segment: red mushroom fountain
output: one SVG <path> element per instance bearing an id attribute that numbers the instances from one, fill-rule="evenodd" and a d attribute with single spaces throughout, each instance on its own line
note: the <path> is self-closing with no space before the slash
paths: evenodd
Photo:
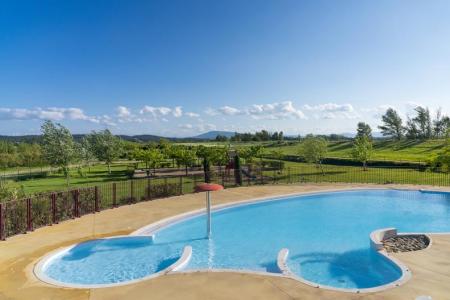
<path id="1" fill-rule="evenodd" d="M 207 195 L 206 200 L 207 220 L 207 236 L 209 240 L 211 236 L 211 203 L 210 192 L 213 191 L 223 190 L 224 188 L 222 185 L 209 183 L 204 183 L 197 185 L 195 189 L 196 191 L 197 192 L 205 192 L 206 190 Z"/>

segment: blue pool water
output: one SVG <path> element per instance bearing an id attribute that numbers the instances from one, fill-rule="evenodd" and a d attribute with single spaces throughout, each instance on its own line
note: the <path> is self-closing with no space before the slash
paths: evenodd
<path id="1" fill-rule="evenodd" d="M 184 269 L 238 269 L 279 273 L 276 264 L 277 253 L 283 248 L 288 248 L 290 252 L 287 264 L 295 274 L 315 283 L 341 288 L 369 288 L 389 283 L 400 278 L 401 272 L 399 268 L 370 248 L 369 234 L 374 230 L 389 227 L 396 227 L 399 232 L 450 232 L 450 194 L 413 191 L 381 190 L 365 190 L 328 193 L 286 198 L 281 200 L 260 202 L 214 212 L 212 218 L 213 235 L 211 241 L 205 238 L 205 215 L 190 218 L 158 230 L 153 241 L 147 237 L 123 237 L 91 241 L 77 245 L 68 252 L 51 259 L 43 270 L 47 276 L 61 282 L 80 284 L 99 284 L 123 282 L 144 277 L 166 268 L 180 257 L 183 247 L 190 244 L 193 249 L 191 261 Z"/>

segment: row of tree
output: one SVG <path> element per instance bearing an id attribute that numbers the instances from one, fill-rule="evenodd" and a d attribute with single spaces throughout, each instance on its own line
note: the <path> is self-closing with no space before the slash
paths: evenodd
<path id="1" fill-rule="evenodd" d="M 10 167 L 37 167 L 41 166 L 45 163 L 42 156 L 42 149 L 39 143 L 15 143 L 7 141 L 0 141 L 0 168 L 4 169 Z"/>
<path id="2" fill-rule="evenodd" d="M 254 133 L 237 133 L 228 140 L 232 141 L 241 142 L 262 141 L 283 141 L 285 138 L 283 131 L 275 132 L 271 133 L 266 130 L 262 130 Z M 224 140 L 224 136 L 218 136 L 217 139 L 220 140 Z"/>
<path id="3" fill-rule="evenodd" d="M 60 169 L 65 175 L 69 184 L 70 165 L 76 163 L 80 163 L 83 165 L 89 165 L 94 160 L 100 161 L 107 164 L 109 173 L 111 173 L 111 163 L 115 160 L 119 158 L 123 151 L 123 143 L 121 139 L 113 135 L 107 129 L 97 132 L 94 131 L 90 134 L 84 137 L 81 142 L 75 142 L 73 137 L 69 130 L 60 124 L 56 124 L 50 121 L 45 121 L 41 127 L 42 135 L 42 142 L 41 147 L 44 160 L 51 166 Z"/>
<path id="4" fill-rule="evenodd" d="M 415 115 L 407 118 L 406 125 L 403 121 L 399 114 L 393 108 L 389 108 L 382 117 L 382 125 L 378 127 L 383 135 L 395 139 L 399 140 L 405 137 L 409 139 L 420 139 L 443 138 L 450 128 L 450 118 L 442 113 L 441 109 L 438 110 L 434 118 L 432 117 L 429 109 L 419 106 L 414 109 Z"/>

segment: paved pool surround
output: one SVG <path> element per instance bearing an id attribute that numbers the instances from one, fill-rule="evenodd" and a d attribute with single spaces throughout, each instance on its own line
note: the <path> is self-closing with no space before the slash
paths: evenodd
<path id="1" fill-rule="evenodd" d="M 72 289 L 55 287 L 38 280 L 32 272 L 35 264 L 47 253 L 83 241 L 95 238 L 125 234 L 129 234 L 146 225 L 171 216 L 201 208 L 204 204 L 204 194 L 193 194 L 152 201 L 110 210 L 61 223 L 55 226 L 42 228 L 26 235 L 20 235 L 0 243 L 0 299 L 142 299 L 146 299 L 151 288 L 152 299 L 197 299 L 201 298 L 216 299 L 246 299 L 250 298 L 267 299 L 360 299 L 406 299 L 410 299 L 423 294 L 430 295 L 436 299 L 450 299 L 450 288 L 448 284 L 450 277 L 450 269 L 448 263 L 450 259 L 450 234 L 429 235 L 434 243 L 426 249 L 415 252 L 390 254 L 410 267 L 413 274 L 411 280 L 396 288 L 369 294 L 352 294 L 315 288 L 287 277 L 227 272 L 194 272 L 168 275 L 124 286 L 99 289 Z M 258 198 L 267 198 L 299 193 L 338 190 L 353 188 L 386 188 L 386 186 L 360 185 L 280 185 L 230 189 L 215 194 L 213 204 L 222 204 Z M 388 186 L 392 188 L 418 188 L 413 186 Z"/>

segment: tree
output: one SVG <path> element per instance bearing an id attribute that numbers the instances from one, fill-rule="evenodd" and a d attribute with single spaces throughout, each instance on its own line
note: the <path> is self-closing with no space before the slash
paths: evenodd
<path id="1" fill-rule="evenodd" d="M 222 171 L 222 167 L 228 163 L 229 161 L 229 157 L 228 153 L 229 151 L 229 147 L 214 147 L 214 150 L 212 151 L 211 160 L 212 164 L 219 166 L 219 172 L 221 175 Z"/>
<path id="2" fill-rule="evenodd" d="M 111 173 L 111 164 L 114 160 L 118 159 L 122 152 L 122 141 L 111 133 L 107 128 L 105 130 L 97 132 L 93 131 L 88 137 L 90 144 L 91 142 L 93 152 L 97 159 L 107 164 L 108 168 L 108 172 Z"/>
<path id="3" fill-rule="evenodd" d="M 353 158 L 363 163 L 363 168 L 366 172 L 367 168 L 367 163 L 370 159 L 372 155 L 373 149 L 372 141 L 366 136 L 360 136 L 355 139 L 352 154 Z"/>
<path id="4" fill-rule="evenodd" d="M 311 135 L 306 137 L 300 145 L 299 154 L 304 157 L 305 161 L 316 164 L 316 167 L 321 168 L 323 173 L 322 163 L 322 159 L 323 160 L 327 152 L 327 142 L 324 138 L 320 137 L 315 137 Z"/>
<path id="5" fill-rule="evenodd" d="M 75 156 L 74 149 L 74 143 L 73 138 L 69 130 L 60 124 L 55 124 L 47 119 L 41 127 L 42 135 L 42 149 L 44 158 L 51 166 L 59 168 L 62 170 L 66 177 L 67 185 L 69 185 L 70 176 L 69 171 L 69 167 Z"/>
<path id="6" fill-rule="evenodd" d="M 404 128 L 402 124 L 402 120 L 401 118 L 395 110 L 391 108 L 388 108 L 386 112 L 382 117 L 382 119 L 383 125 L 377 127 L 380 129 L 383 136 L 388 136 L 395 139 L 399 140 L 403 137 L 404 133 Z"/>
<path id="7" fill-rule="evenodd" d="M 202 163 L 204 172 L 204 178 L 206 183 L 210 183 L 211 181 L 211 172 L 210 168 L 211 158 L 213 154 L 213 149 L 202 145 L 200 145 L 197 149 L 196 154 L 198 157 L 202 159 Z"/>
<path id="8" fill-rule="evenodd" d="M 160 165 L 164 158 L 164 156 L 160 150 L 156 148 L 150 148 L 146 149 L 136 149 L 133 154 L 133 158 L 139 161 L 141 161 L 145 163 L 145 167 L 148 171 L 147 170 L 147 175 L 149 175 L 149 170 L 152 169 L 150 168 L 155 169 L 160 166 Z"/>
<path id="9" fill-rule="evenodd" d="M 372 130 L 369 124 L 363 122 L 359 122 L 357 125 L 357 131 L 356 138 L 365 136 L 368 137 L 371 141 L 372 137 Z"/>
<path id="10" fill-rule="evenodd" d="M 406 128 L 406 137 L 409 139 L 417 139 L 419 136 L 419 129 L 418 129 L 416 124 L 412 119 L 408 117 Z"/>
<path id="11" fill-rule="evenodd" d="M 218 142 L 224 142 L 228 141 L 228 137 L 224 135 L 220 135 L 220 134 L 216 136 L 215 140 Z"/>
<path id="12" fill-rule="evenodd" d="M 263 147 L 260 145 L 252 145 L 252 146 L 239 149 L 239 154 L 241 158 L 245 159 L 245 161 L 248 165 L 249 164 L 253 163 L 254 159 L 261 156 L 263 151 Z"/>
<path id="13" fill-rule="evenodd" d="M 95 156 L 93 152 L 93 148 L 88 138 L 87 137 L 83 137 L 83 138 L 79 144 L 79 152 L 78 154 L 81 161 L 84 166 L 88 166 L 90 171 L 91 162 L 95 159 Z"/>
<path id="14" fill-rule="evenodd" d="M 443 109 L 439 108 L 433 121 L 433 134 L 436 138 L 440 138 L 444 137 L 447 131 L 450 127 L 450 119 L 449 117 L 442 114 L 442 110 Z"/>
<path id="15" fill-rule="evenodd" d="M 18 153 L 18 157 L 21 165 L 29 168 L 40 165 L 42 162 L 42 154 L 41 147 L 40 145 L 35 143 L 31 144 L 24 143 L 20 143 L 17 148 Z"/>
<path id="16" fill-rule="evenodd" d="M 408 120 L 407 127 L 407 135 L 409 138 L 413 138 L 428 139 L 432 137 L 433 130 L 432 129 L 432 123 L 429 110 L 430 109 L 419 106 L 415 108 L 416 116 L 413 118 Z"/>
<path id="17" fill-rule="evenodd" d="M 186 166 L 185 167 L 185 174 L 188 175 L 188 168 L 194 165 L 196 161 L 196 153 L 194 150 L 186 148 L 187 147 L 179 147 L 175 153 L 175 159 L 178 165 Z"/>

